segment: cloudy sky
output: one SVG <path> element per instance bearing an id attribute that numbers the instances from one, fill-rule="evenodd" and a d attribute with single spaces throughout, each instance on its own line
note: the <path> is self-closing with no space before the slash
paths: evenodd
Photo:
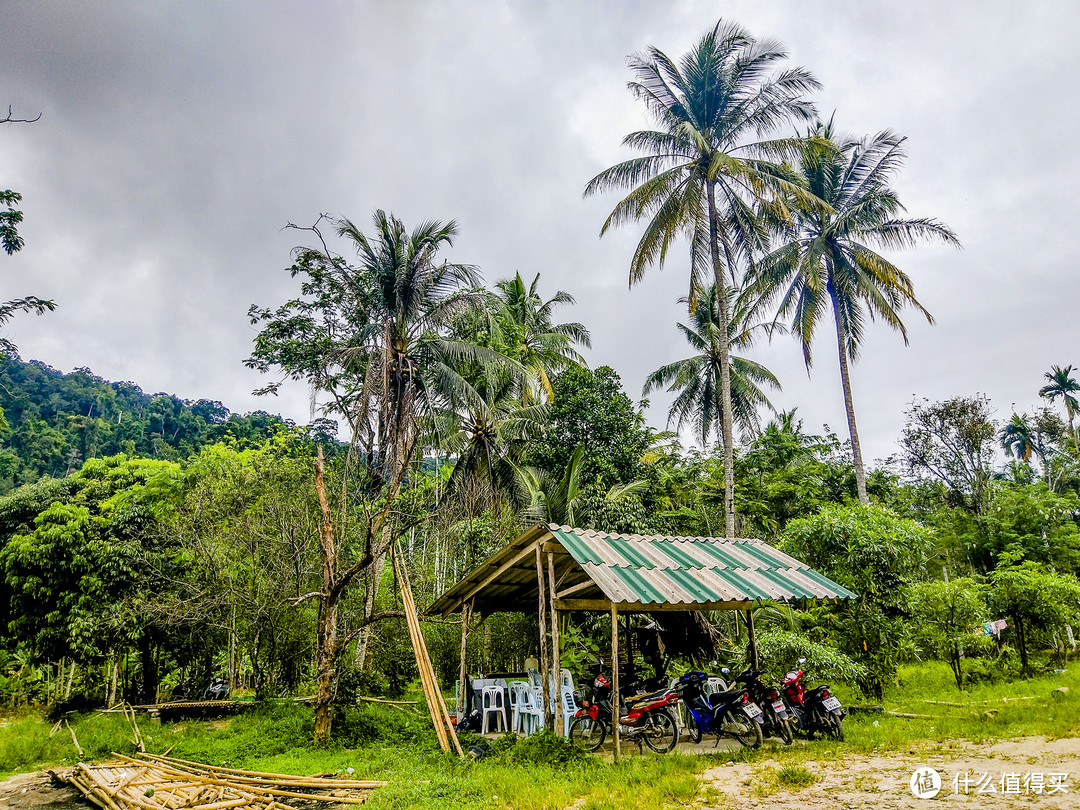
<path id="1" fill-rule="evenodd" d="M 1038 405 L 1037 391 L 1050 364 L 1078 364 L 1074 189 L 1080 185 L 1080 92 L 1080 5 L 1071 0 L 1041 2 L 808 0 L 705 2 L 300 2 L 9 1 L 0 30 L 0 104 L 38 123 L 0 127 L 0 187 L 23 192 L 25 250 L 0 259 L 0 300 L 30 294 L 56 299 L 56 313 L 18 320 L 7 330 L 23 353 L 65 371 L 85 365 L 106 379 L 135 381 L 146 391 L 220 400 L 237 412 L 263 408 L 308 422 L 307 392 L 300 387 L 270 401 L 249 394 L 266 381 L 243 367 L 254 333 L 245 316 L 249 304 L 277 305 L 296 291 L 284 268 L 300 235 L 285 223 L 310 224 L 323 211 L 367 224 L 374 208 L 388 208 L 410 224 L 429 218 L 458 220 L 461 235 L 448 257 L 479 265 L 490 283 L 513 273 L 541 274 L 543 291 L 569 290 L 579 302 L 564 318 L 583 321 L 593 332 L 589 363 L 613 365 L 635 399 L 648 371 L 687 354 L 675 327 L 687 279 L 681 255 L 630 291 L 626 266 L 639 233 L 633 228 L 597 237 L 614 197 L 582 199 L 582 187 L 597 172 L 630 155 L 619 146 L 622 136 L 649 123 L 626 89 L 626 55 L 652 45 L 677 56 L 723 15 L 759 36 L 777 37 L 824 85 L 816 104 L 845 130 L 860 135 L 889 128 L 909 137 L 907 165 L 895 184 L 911 216 L 936 216 L 959 233 L 964 250 L 930 246 L 897 257 L 937 322 L 930 327 L 909 312 L 910 346 L 881 324 L 872 327 L 853 377 L 866 458 L 892 455 L 910 401 L 985 392 L 1001 416 Z M 782 379 L 777 408 L 797 407 L 809 428 L 846 430 L 834 352 L 825 329 L 808 377 L 795 341 L 784 337 L 754 353 Z M 649 419 L 662 427 L 668 399 L 654 396 Z"/>

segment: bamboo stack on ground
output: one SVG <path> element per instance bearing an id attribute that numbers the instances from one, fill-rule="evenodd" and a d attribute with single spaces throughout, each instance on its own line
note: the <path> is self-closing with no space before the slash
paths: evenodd
<path id="1" fill-rule="evenodd" d="M 136 758 L 113 754 L 117 760 L 94 765 L 83 763 L 64 773 L 55 774 L 58 778 L 75 786 L 87 799 L 105 810 L 175 810 L 180 807 L 195 810 L 223 810 L 234 807 L 256 807 L 262 810 L 281 810 L 307 802 L 324 802 L 358 804 L 365 801 L 370 790 L 388 784 L 381 781 L 329 779 L 211 767 L 189 761 L 147 754 Z"/>
<path id="2" fill-rule="evenodd" d="M 421 629 L 408 575 L 401 557 L 400 547 L 396 542 L 391 553 L 395 574 L 398 580 L 401 597 L 425 695 L 439 742 L 443 751 L 450 751 L 451 743 L 459 756 L 464 758 L 464 753 L 458 738 L 443 697 L 437 683 Z"/>

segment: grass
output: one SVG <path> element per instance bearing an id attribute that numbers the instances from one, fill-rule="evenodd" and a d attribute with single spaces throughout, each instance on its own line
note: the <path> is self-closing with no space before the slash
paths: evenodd
<path id="1" fill-rule="evenodd" d="M 1053 690 L 1070 684 L 1068 673 L 1003 684 L 981 685 L 959 694 L 944 663 L 902 668 L 899 686 L 882 701 L 887 710 L 934 716 L 927 720 L 880 715 L 851 715 L 845 720 L 846 742 L 822 741 L 785 747 L 769 740 L 760 750 L 740 749 L 700 755 L 628 755 L 618 764 L 570 751 L 555 738 L 495 743 L 485 759 L 464 762 L 439 752 L 425 714 L 375 705 L 348 710 L 336 720 L 337 738 L 331 745 L 317 749 L 310 744 L 313 726 L 310 708 L 290 703 L 257 709 L 225 719 L 155 724 L 139 719 L 148 750 L 212 764 L 287 773 L 338 773 L 390 781 L 389 786 L 374 793 L 366 807 L 498 810 L 505 808 L 542 810 L 572 806 L 581 810 L 650 810 L 700 804 L 725 807 L 728 798 L 697 778 L 704 769 L 731 761 L 750 763 L 754 774 L 749 790 L 761 798 L 777 790 L 800 791 L 817 781 L 817 774 L 855 752 L 923 751 L 959 738 L 977 741 L 1023 735 L 1080 736 L 1080 688 L 1061 695 Z M 50 737 L 52 726 L 35 715 L 25 714 L 0 720 L 0 779 L 12 773 L 73 764 L 76 756 L 70 734 L 63 727 Z M 74 717 L 71 722 L 88 759 L 104 759 L 112 751 L 133 752 L 132 728 L 119 714 Z M 958 707 L 924 703 L 924 699 L 966 704 Z M 862 701 L 838 690 L 846 705 Z M 1028 696 L 1036 699 L 1004 702 L 1002 698 Z"/>

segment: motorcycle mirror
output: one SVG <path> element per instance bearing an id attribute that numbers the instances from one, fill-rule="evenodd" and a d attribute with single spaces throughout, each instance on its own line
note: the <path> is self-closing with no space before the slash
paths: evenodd
<path id="1" fill-rule="evenodd" d="M 805 664 L 807 660 L 805 657 L 800 657 L 797 663 L 800 665 Z"/>
<path id="2" fill-rule="evenodd" d="M 731 671 L 728 667 L 724 667 L 719 671 L 724 675 L 730 675 Z"/>

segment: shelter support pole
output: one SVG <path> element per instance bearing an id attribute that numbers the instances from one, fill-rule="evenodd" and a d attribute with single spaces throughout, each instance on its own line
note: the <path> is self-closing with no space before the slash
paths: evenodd
<path id="1" fill-rule="evenodd" d="M 612 679 L 612 695 L 611 699 L 612 715 L 612 725 L 614 745 L 614 761 L 618 762 L 621 753 L 620 746 L 619 720 L 620 716 L 619 695 L 619 667 L 618 663 L 619 649 L 618 616 L 617 608 L 612 603 L 611 610 L 611 657 Z"/>
<path id="2" fill-rule="evenodd" d="M 558 623 L 559 615 L 554 604 L 556 588 L 553 553 L 549 551 L 547 555 L 548 591 L 548 598 L 551 621 L 552 663 L 552 673 L 556 686 L 556 709 L 554 713 L 555 729 L 557 735 L 562 736 L 565 725 L 564 714 L 564 705 L 562 701 L 559 631 Z"/>
<path id="3" fill-rule="evenodd" d="M 467 672 L 467 639 L 469 631 L 469 623 L 472 617 L 474 600 L 470 600 L 462 605 L 461 616 L 462 623 L 459 674 L 459 692 L 456 710 L 459 720 L 466 712 L 468 703 L 467 698 L 468 681 Z"/>
<path id="4" fill-rule="evenodd" d="M 547 641 L 547 621 L 546 617 L 547 599 L 545 584 L 545 576 L 542 557 L 539 542 L 535 547 L 535 555 L 538 585 L 539 615 L 540 665 L 542 681 L 542 694 L 545 723 L 545 728 L 550 730 L 554 721 L 551 703 L 550 680 L 550 663 L 548 658 Z"/>
<path id="5" fill-rule="evenodd" d="M 759 657 L 752 608 L 746 610 L 744 614 L 748 633 L 749 667 L 754 670 L 759 669 Z"/>

